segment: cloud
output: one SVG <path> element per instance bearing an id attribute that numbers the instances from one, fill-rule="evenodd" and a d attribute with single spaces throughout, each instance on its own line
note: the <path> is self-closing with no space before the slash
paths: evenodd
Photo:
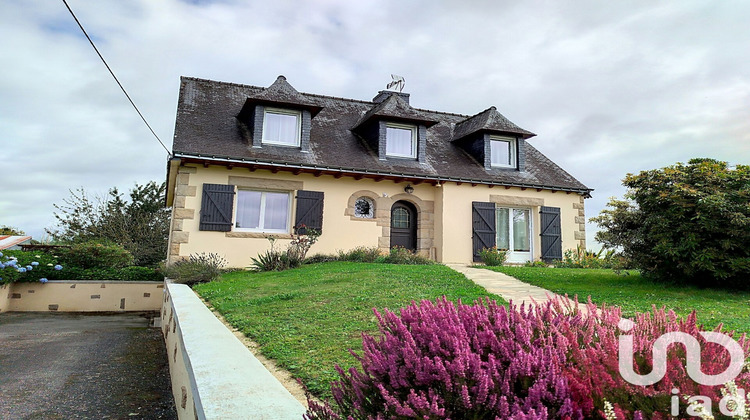
<path id="1" fill-rule="evenodd" d="M 750 36 L 745 27 L 750 15 L 750 5 L 734 2 L 603 2 L 418 1 L 175 1 L 68 1 L 111 66 L 162 140 L 171 146 L 180 75 L 267 86 L 281 73 L 300 91 L 369 100 L 389 82 L 391 73 L 403 75 L 414 106 L 471 115 L 494 105 L 512 121 L 538 134 L 530 143 L 596 191 L 587 204 L 587 216 L 597 215 L 611 195 L 622 195 L 620 179 L 626 174 L 703 156 L 747 164 L 750 158 L 750 61 L 745 59 Z M 0 5 L 0 36 L 7 42 L 0 52 L 0 103 L 0 134 L 4 151 L 1 180 L 5 194 L 0 195 L 0 224 L 11 224 L 37 235 L 52 222 L 52 203 L 60 203 L 69 190 L 82 186 L 93 193 L 103 193 L 114 185 L 125 191 L 135 183 L 165 178 L 165 153 L 134 112 L 61 3 L 11 0 Z"/>

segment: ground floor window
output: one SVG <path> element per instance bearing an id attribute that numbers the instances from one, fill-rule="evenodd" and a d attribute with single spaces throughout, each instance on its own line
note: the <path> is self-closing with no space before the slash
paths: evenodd
<path id="1" fill-rule="evenodd" d="M 291 205 L 291 194 L 287 192 L 278 192 L 243 190 L 239 190 L 237 194 L 237 200 L 235 220 L 235 226 L 237 230 L 244 231 L 250 231 L 280 233 L 285 233 L 289 232 L 290 213 Z"/>
<path id="2" fill-rule="evenodd" d="M 521 262 L 531 260 L 531 213 L 530 209 L 497 207 L 496 210 L 496 245 L 498 249 L 509 250 L 507 260 L 510 262 Z"/>

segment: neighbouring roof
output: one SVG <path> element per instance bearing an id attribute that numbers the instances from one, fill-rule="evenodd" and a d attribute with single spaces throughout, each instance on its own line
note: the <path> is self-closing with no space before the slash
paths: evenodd
<path id="1" fill-rule="evenodd" d="M 513 186 L 524 186 L 587 193 L 591 190 L 526 142 L 526 163 L 524 171 L 494 169 L 489 171 L 452 140 L 485 130 L 515 133 L 527 138 L 534 134 L 517 126 L 498 113 L 494 107 L 474 116 L 461 115 L 413 108 L 396 94 L 379 103 L 297 92 L 282 76 L 268 88 L 187 77 L 182 77 L 173 145 L 174 157 L 183 158 L 189 157 L 226 162 L 254 162 L 328 170 L 350 170 L 376 174 L 412 176 L 425 179 L 450 180 Z M 252 149 L 252 133 L 239 115 L 247 100 L 294 105 L 309 109 L 319 109 L 319 113 L 311 120 L 310 151 L 305 152 L 292 148 L 267 146 Z M 428 125 L 425 163 L 402 159 L 378 160 L 378 153 L 352 130 L 369 119 L 378 117 L 418 121 Z"/>
<path id="2" fill-rule="evenodd" d="M 4 235 L 0 235 L 0 250 L 7 249 L 31 240 L 33 238 L 30 236 L 18 236 Z"/>

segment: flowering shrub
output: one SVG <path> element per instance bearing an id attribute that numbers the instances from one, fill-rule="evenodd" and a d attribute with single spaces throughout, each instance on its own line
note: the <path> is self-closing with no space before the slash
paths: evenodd
<path id="1" fill-rule="evenodd" d="M 647 387 L 631 385 L 623 379 L 618 370 L 618 345 L 620 308 L 597 307 L 589 302 L 586 312 L 562 298 L 537 306 L 501 306 L 489 300 L 471 305 L 455 304 L 442 298 L 435 303 L 426 301 L 403 308 L 399 315 L 390 311 L 376 312 L 380 331 L 378 338 L 363 334 L 363 355 L 352 353 L 362 367 L 345 371 L 337 367 L 341 379 L 332 385 L 333 402 L 320 404 L 310 399 L 306 419 L 464 418 L 563 419 L 601 418 L 616 419 L 668 419 L 673 388 L 678 388 L 681 396 L 704 395 L 709 397 L 717 408 L 723 388 L 696 385 L 685 373 L 685 350 L 677 345 L 669 348 L 667 373 L 662 381 Z M 671 312 L 655 309 L 652 313 L 637 315 L 633 331 L 635 370 L 642 374 L 652 371 L 651 344 L 665 331 L 682 331 L 697 337 L 702 345 L 703 372 L 709 374 L 722 372 L 728 363 L 725 350 L 702 339 L 694 314 L 680 320 Z M 746 389 L 750 382 L 750 373 L 743 371 L 734 385 Z M 748 342 L 743 335 L 738 341 L 748 355 Z M 683 400 L 679 414 L 683 416 L 687 407 Z"/>
<path id="2" fill-rule="evenodd" d="M 32 282 L 39 281 L 43 283 L 47 283 L 47 277 L 54 277 L 57 272 L 63 269 L 62 265 L 57 264 L 57 259 L 44 253 L 36 254 L 26 253 L 18 251 L 6 251 L 5 254 L 0 253 L 0 284 L 19 282 Z"/>

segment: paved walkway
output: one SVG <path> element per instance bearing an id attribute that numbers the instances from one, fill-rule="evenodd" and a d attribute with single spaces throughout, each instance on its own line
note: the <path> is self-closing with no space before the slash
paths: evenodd
<path id="1" fill-rule="evenodd" d="M 532 303 L 532 299 L 538 303 L 543 303 L 556 295 L 549 290 L 528 284 L 506 274 L 482 268 L 475 268 L 462 264 L 445 264 L 450 268 L 463 274 L 468 278 L 488 290 L 488 292 L 499 295 L 507 301 L 513 300 L 514 304 L 519 305 L 524 302 L 528 303 Z"/>

